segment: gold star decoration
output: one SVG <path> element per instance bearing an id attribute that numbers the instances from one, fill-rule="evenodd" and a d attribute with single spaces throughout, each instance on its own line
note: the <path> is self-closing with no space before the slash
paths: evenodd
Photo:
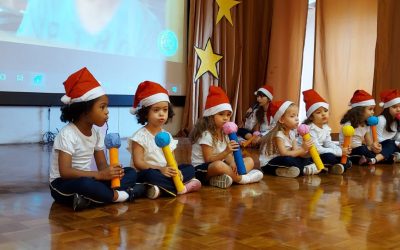
<path id="1" fill-rule="evenodd" d="M 208 71 L 209 72 L 216 78 L 218 79 L 219 77 L 217 71 L 216 63 L 222 59 L 223 57 L 222 55 L 216 54 L 214 53 L 212 48 L 210 39 L 208 39 L 206 46 L 204 50 L 195 46 L 195 50 L 201 62 L 196 74 L 195 78 L 195 82 L 201 76 Z"/>
<path id="2" fill-rule="evenodd" d="M 217 15 L 216 24 L 225 16 L 226 18 L 230 23 L 233 26 L 230 9 L 241 2 L 237 1 L 231 0 L 216 0 L 217 4 L 218 4 L 219 8 Z"/>

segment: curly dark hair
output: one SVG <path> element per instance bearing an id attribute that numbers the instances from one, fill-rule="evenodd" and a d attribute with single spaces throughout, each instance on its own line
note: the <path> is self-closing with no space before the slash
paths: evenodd
<path id="1" fill-rule="evenodd" d="M 89 113 L 92 108 L 94 104 L 97 100 L 99 98 L 95 98 L 95 99 L 84 102 L 78 102 L 70 104 L 67 104 L 61 107 L 61 113 L 60 120 L 63 122 L 74 122 L 80 119 L 81 115 Z"/>
<path id="2" fill-rule="evenodd" d="M 393 131 L 391 127 L 392 123 L 396 120 L 395 119 L 390 113 L 390 109 L 389 111 L 390 108 L 389 107 L 384 109 L 383 110 L 380 115 L 381 115 L 386 119 L 386 123 L 385 128 L 388 132 L 396 132 L 394 131 Z"/>
<path id="3" fill-rule="evenodd" d="M 303 124 L 309 125 L 313 122 L 312 117 L 311 115 L 310 117 L 306 118 L 303 122 Z"/>
<path id="4" fill-rule="evenodd" d="M 145 125 L 148 121 L 148 114 L 151 107 L 152 106 L 146 106 L 148 107 L 143 107 L 138 110 L 136 114 L 136 117 L 139 124 Z M 171 103 L 168 103 L 168 118 L 165 124 L 172 120 L 172 119 L 175 114 Z"/>
<path id="5" fill-rule="evenodd" d="M 343 124 L 349 121 L 350 121 L 352 127 L 353 126 L 355 128 L 360 127 L 358 126 L 366 124 L 366 120 L 364 119 L 364 115 L 365 109 L 368 107 L 362 106 L 358 106 L 348 110 L 341 120 L 339 124 Z"/>
<path id="6" fill-rule="evenodd" d="M 310 125 L 313 121 L 313 113 L 303 121 L 303 124 Z M 329 110 L 325 108 L 323 108 L 326 110 Z"/>

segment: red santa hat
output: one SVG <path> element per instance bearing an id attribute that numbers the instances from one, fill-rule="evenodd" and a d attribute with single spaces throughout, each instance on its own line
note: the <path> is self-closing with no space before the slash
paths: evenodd
<path id="1" fill-rule="evenodd" d="M 381 101 L 379 104 L 380 107 L 387 108 L 400 103 L 400 91 L 396 89 L 389 89 L 391 90 L 382 91 L 380 95 Z"/>
<path id="2" fill-rule="evenodd" d="M 105 92 L 99 83 L 89 71 L 86 67 L 85 67 L 70 75 L 64 83 L 63 82 L 66 94 L 60 100 L 65 104 L 70 104 L 78 102 L 84 102 L 92 100 L 97 98 L 105 94 Z"/>
<path id="3" fill-rule="evenodd" d="M 290 105 L 294 103 L 290 101 L 273 101 L 269 104 L 268 109 L 269 114 L 273 117 L 274 122 L 278 122 L 278 121 L 282 116 Z"/>
<path id="4" fill-rule="evenodd" d="M 263 86 L 257 90 L 254 94 L 257 95 L 258 92 L 260 92 L 264 94 L 266 96 L 271 100 L 273 99 L 273 87 L 269 85 L 265 85 Z"/>
<path id="5" fill-rule="evenodd" d="M 143 107 L 147 107 L 159 102 L 166 101 L 166 102 L 170 102 L 167 90 L 159 84 L 151 81 L 145 81 L 141 83 L 140 83 L 138 87 L 134 96 L 134 100 L 133 105 L 130 112 L 133 114 L 137 114 L 136 113 L 139 109 Z"/>
<path id="6" fill-rule="evenodd" d="M 203 113 L 203 117 L 207 117 L 218 113 L 224 111 L 231 111 L 232 113 L 232 108 L 230 104 L 229 99 L 223 89 L 219 87 L 214 86 L 210 86 L 209 91 L 206 102 L 205 109 Z"/>
<path id="7" fill-rule="evenodd" d="M 376 105 L 374 98 L 368 93 L 366 91 L 362 90 L 356 90 L 353 95 L 353 96 L 350 101 L 350 105 L 352 108 L 357 107 L 364 107 Z"/>
<path id="8" fill-rule="evenodd" d="M 306 116 L 308 117 L 316 110 L 321 107 L 323 107 L 327 109 L 329 109 L 329 105 L 317 92 L 312 89 L 310 89 L 302 92 L 304 97 L 303 99 L 306 105 Z"/>

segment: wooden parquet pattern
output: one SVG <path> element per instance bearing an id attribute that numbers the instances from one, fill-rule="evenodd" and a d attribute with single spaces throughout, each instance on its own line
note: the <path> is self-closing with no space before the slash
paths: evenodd
<path id="1" fill-rule="evenodd" d="M 189 194 L 175 198 L 160 198 L 156 200 L 139 199 L 131 203 L 115 204 L 74 213 L 72 208 L 53 203 L 47 186 L 50 157 L 49 147 L 35 144 L 0 146 L 0 249 L 400 249 L 400 164 L 386 165 L 378 165 L 374 168 L 354 166 L 342 176 L 323 174 L 318 176 L 302 177 L 294 179 L 266 176 L 260 183 L 242 186 L 235 185 L 226 190 L 204 186 L 200 192 Z M 176 154 L 178 162 L 183 162 L 190 158 L 190 145 L 185 139 L 180 141 Z M 127 165 L 129 161 L 129 153 L 121 146 L 120 154 L 121 162 Z M 251 150 L 250 155 L 257 159 L 257 153 Z"/>

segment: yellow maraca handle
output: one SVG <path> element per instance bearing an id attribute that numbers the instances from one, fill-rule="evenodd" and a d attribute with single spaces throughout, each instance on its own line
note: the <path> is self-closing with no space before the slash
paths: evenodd
<path id="1" fill-rule="evenodd" d="M 173 155 L 169 145 L 162 147 L 162 150 L 166 159 L 167 163 L 167 165 L 175 169 L 177 173 L 179 173 L 179 170 L 175 159 Z M 179 174 L 178 174 L 171 178 L 173 179 L 173 181 L 178 193 L 182 192 L 185 188 L 184 184 L 183 184 Z"/>
<path id="2" fill-rule="evenodd" d="M 324 169 L 324 165 L 316 148 L 314 144 L 310 147 L 309 151 L 312 158 L 314 162 L 318 169 L 319 170 L 320 170 Z M 308 133 L 303 135 L 303 140 L 306 141 L 310 140 L 311 139 L 311 135 Z"/>

